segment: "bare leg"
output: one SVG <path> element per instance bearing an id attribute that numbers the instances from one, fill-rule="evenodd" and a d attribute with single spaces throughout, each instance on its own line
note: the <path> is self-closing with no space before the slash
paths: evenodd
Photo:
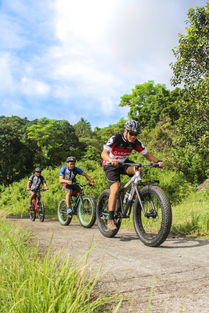
<path id="1" fill-rule="evenodd" d="M 110 194 L 108 202 L 108 207 L 109 211 L 114 211 L 116 206 L 116 203 L 120 188 L 120 182 L 118 181 L 114 183 L 110 186 Z"/>
<path id="2" fill-rule="evenodd" d="M 71 200 L 71 196 L 72 192 L 70 189 L 70 191 L 66 193 L 66 198 L 65 196 L 66 201 L 66 205 L 68 209 L 70 206 Z"/>
<path id="3" fill-rule="evenodd" d="M 35 197 L 35 193 L 31 193 L 29 197 L 29 205 L 32 206 L 32 202 Z"/>
<path id="4" fill-rule="evenodd" d="M 109 218 L 108 223 L 107 221 L 107 226 L 109 229 L 113 231 L 117 229 L 117 226 L 115 224 L 114 217 L 114 213 L 116 206 L 116 204 L 120 188 L 120 182 L 118 181 L 114 183 L 110 186 L 110 195 L 108 200 Z"/>

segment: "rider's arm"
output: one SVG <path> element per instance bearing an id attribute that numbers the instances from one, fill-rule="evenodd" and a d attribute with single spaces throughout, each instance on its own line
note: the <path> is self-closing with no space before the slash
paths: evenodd
<path id="1" fill-rule="evenodd" d="M 31 182 L 30 179 L 27 183 L 27 190 L 29 191 L 31 186 Z"/>
<path id="2" fill-rule="evenodd" d="M 72 184 L 72 181 L 71 180 L 67 180 L 63 177 L 65 176 L 61 176 L 59 177 L 59 181 L 62 185 L 63 183 L 68 184 Z"/>
<path id="3" fill-rule="evenodd" d="M 45 181 L 44 185 L 44 189 L 48 190 L 49 188 L 47 183 Z"/>
<path id="4" fill-rule="evenodd" d="M 111 153 L 109 151 L 104 149 L 101 154 L 102 159 L 109 162 L 113 165 L 116 166 L 118 165 L 118 161 L 114 159 L 110 158 L 109 154 Z"/>
<path id="5" fill-rule="evenodd" d="M 92 179 L 87 173 L 83 172 L 82 175 L 83 176 L 88 180 L 90 184 L 94 185 L 94 180 L 92 180 Z"/>
<path id="6" fill-rule="evenodd" d="M 150 153 L 148 152 L 145 154 L 143 154 L 144 157 L 151 162 L 156 163 L 160 164 L 159 165 L 159 167 L 163 167 L 164 165 L 163 161 L 159 160 L 154 156 Z"/>

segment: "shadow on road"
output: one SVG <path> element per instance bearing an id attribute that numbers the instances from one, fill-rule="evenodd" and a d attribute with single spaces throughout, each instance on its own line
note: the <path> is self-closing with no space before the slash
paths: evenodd
<path id="1" fill-rule="evenodd" d="M 207 240 L 203 240 L 196 238 L 186 238 L 170 236 L 167 239 L 161 246 L 155 248 L 171 249 L 186 248 L 192 248 L 209 245 L 209 241 Z M 139 238 L 138 237 L 136 234 L 130 232 L 131 233 L 121 234 L 123 235 L 118 235 L 114 238 L 121 240 L 119 241 L 128 241 L 137 240 L 140 242 Z"/>

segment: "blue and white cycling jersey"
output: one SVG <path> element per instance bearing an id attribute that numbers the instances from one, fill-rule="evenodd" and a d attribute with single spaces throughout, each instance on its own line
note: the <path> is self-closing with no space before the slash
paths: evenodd
<path id="1" fill-rule="evenodd" d="M 77 167 L 74 167 L 74 169 L 70 169 L 66 166 L 63 166 L 60 170 L 60 176 L 62 176 L 67 180 L 71 180 L 73 184 L 74 183 L 76 182 L 76 176 L 77 174 L 81 175 L 83 174 L 83 170 Z"/>

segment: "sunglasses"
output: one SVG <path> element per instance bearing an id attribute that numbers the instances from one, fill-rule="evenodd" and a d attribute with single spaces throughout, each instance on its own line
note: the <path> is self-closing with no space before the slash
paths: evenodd
<path id="1" fill-rule="evenodd" d="M 130 136 L 137 136 L 138 134 L 139 133 L 135 132 L 130 131 L 128 132 Z"/>

